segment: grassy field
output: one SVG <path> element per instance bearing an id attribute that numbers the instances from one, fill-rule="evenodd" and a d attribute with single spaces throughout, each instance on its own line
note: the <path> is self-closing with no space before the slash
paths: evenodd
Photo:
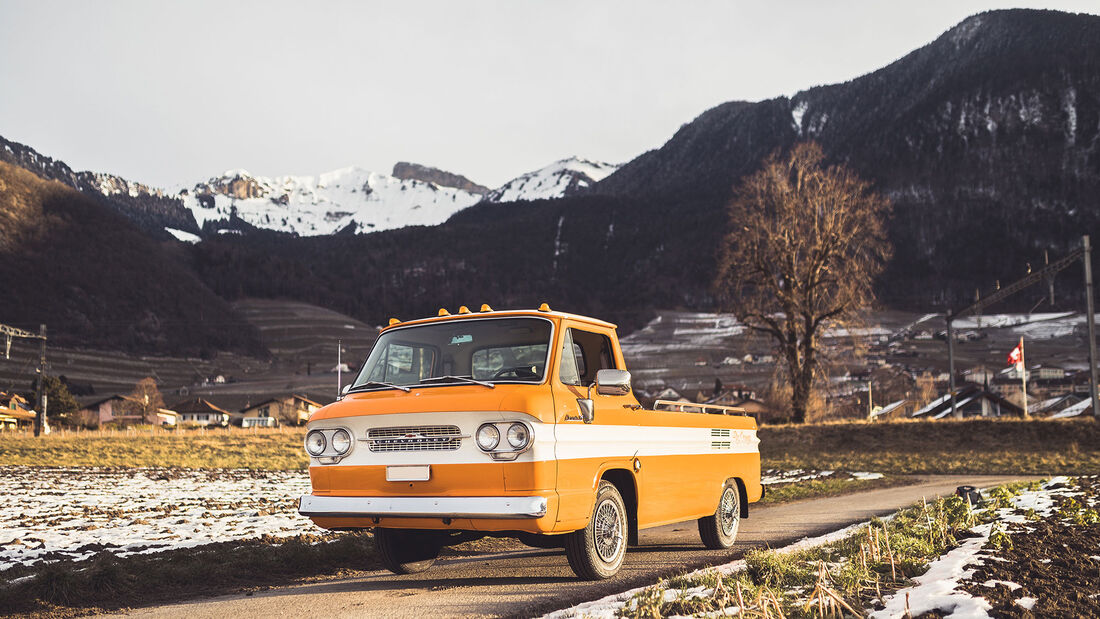
<path id="1" fill-rule="evenodd" d="M 0 434 L 0 463 L 7 465 L 57 466 L 228 468 L 244 468 L 268 470 L 294 470 L 307 468 L 308 462 L 303 448 L 304 432 L 303 428 L 191 430 L 167 430 L 147 427 L 129 430 L 82 432 L 56 432 L 50 435 L 36 438 L 29 434 Z"/>
<path id="2" fill-rule="evenodd" d="M 762 467 L 788 470 L 797 468 L 879 472 L 889 474 L 973 473 L 990 474 L 1051 474 L 1100 472 L 1100 425 L 1090 419 L 1072 420 L 978 420 L 959 421 L 819 424 L 802 426 L 765 426 L 760 430 Z M 302 428 L 239 430 L 164 430 L 147 428 L 134 430 L 72 433 L 61 432 L 37 439 L 25 434 L 11 434 L 0 437 L 0 464 L 48 466 L 151 466 L 200 468 L 305 469 Z"/>
<path id="3" fill-rule="evenodd" d="M 996 474 L 1033 474 L 1094 473 L 1100 470 L 1100 425 L 1091 419 L 1067 420 L 975 420 L 868 423 L 844 423 L 798 426 L 766 426 L 760 430 L 762 460 L 766 468 L 787 469 L 804 468 L 878 472 L 896 474 L 967 473 Z"/>

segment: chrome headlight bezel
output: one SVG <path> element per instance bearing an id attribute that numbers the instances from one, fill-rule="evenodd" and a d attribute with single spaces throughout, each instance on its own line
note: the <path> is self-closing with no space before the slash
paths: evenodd
<path id="1" fill-rule="evenodd" d="M 333 432 L 329 438 L 329 442 L 332 448 L 338 455 L 343 456 L 347 454 L 351 449 L 353 441 L 350 432 L 342 428 L 339 428 Z"/>
<path id="2" fill-rule="evenodd" d="M 515 422 L 509 425 L 506 436 L 507 442 L 513 449 L 519 451 L 527 447 L 530 442 L 531 434 L 529 428 L 524 424 L 519 422 Z"/>
<path id="3" fill-rule="evenodd" d="M 323 431 L 317 430 L 312 430 L 305 436 L 304 447 L 308 454 L 313 457 L 317 457 L 323 454 L 328 447 L 328 441 Z M 316 450 L 311 448 L 311 439 L 317 439 L 318 437 L 320 441 L 320 448 Z"/>
<path id="4" fill-rule="evenodd" d="M 530 423 L 522 420 L 510 420 L 494 421 L 481 424 L 475 436 L 475 441 L 482 452 L 488 454 L 495 460 L 514 461 L 523 453 L 527 451 L 532 447 L 534 440 L 534 430 Z M 487 447 L 479 440 L 483 430 L 494 432 L 497 438 L 492 447 Z M 526 436 L 526 440 L 517 446 L 512 440 L 513 428 L 521 428 Z"/>
<path id="5" fill-rule="evenodd" d="M 322 464 L 336 464 L 353 452 L 355 444 L 355 435 L 349 428 L 341 426 L 320 427 L 310 430 L 306 435 L 306 451 L 311 458 Z M 315 452 L 309 448 L 309 439 L 320 434 L 325 446 L 321 452 Z M 336 448 L 334 439 L 338 434 L 345 435 L 347 439 L 347 447 L 344 451 L 340 451 Z"/>
<path id="6" fill-rule="evenodd" d="M 477 430 L 475 436 L 475 441 L 480 449 L 485 452 L 493 452 L 500 445 L 501 433 L 494 423 L 483 423 Z M 490 440 L 483 441 L 483 437 Z"/>

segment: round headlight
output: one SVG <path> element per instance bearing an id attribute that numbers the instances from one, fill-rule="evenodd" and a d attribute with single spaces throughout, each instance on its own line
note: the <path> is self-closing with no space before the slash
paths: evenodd
<path id="1" fill-rule="evenodd" d="M 514 449 L 518 450 L 526 447 L 530 439 L 530 434 L 526 426 L 520 423 L 514 423 L 508 428 L 507 437 L 508 442 Z"/>
<path id="2" fill-rule="evenodd" d="M 347 431 L 340 429 L 332 434 L 331 439 L 331 443 L 332 447 L 337 453 L 342 455 L 348 452 L 351 446 L 351 438 Z"/>
<path id="3" fill-rule="evenodd" d="M 326 440 L 324 434 L 319 431 L 315 430 L 308 433 L 306 439 L 305 444 L 307 452 L 313 456 L 318 456 L 324 452 L 326 447 Z"/>
<path id="4" fill-rule="evenodd" d="M 496 448 L 500 440 L 500 432 L 493 424 L 484 424 L 477 430 L 476 440 L 480 448 L 486 451 L 490 451 Z"/>

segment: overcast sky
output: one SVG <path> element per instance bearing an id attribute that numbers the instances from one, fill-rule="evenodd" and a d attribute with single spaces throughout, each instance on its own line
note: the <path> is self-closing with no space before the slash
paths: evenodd
<path id="1" fill-rule="evenodd" d="M 460 173 L 479 183 L 495 187 L 522 173 L 571 155 L 621 163 L 665 142 L 679 126 L 720 102 L 787 96 L 811 86 L 847 80 L 882 66 L 929 42 L 967 16 L 990 8 L 1024 6 L 1099 13 L 1098 1 L 1008 2 L 951 0 L 832 2 L 816 0 L 779 2 L 501 1 L 285 2 L 0 0 L 0 134 L 81 169 L 101 170 L 164 188 L 197 181 L 240 167 L 259 175 L 312 174 L 353 165 L 388 174 L 396 160 L 414 161 Z"/>

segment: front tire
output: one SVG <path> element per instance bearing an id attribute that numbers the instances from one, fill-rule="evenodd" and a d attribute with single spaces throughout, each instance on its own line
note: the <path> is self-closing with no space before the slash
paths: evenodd
<path id="1" fill-rule="evenodd" d="M 600 580 L 610 578 L 618 572 L 624 561 L 627 544 L 628 522 L 626 508 L 621 496 L 614 485 L 606 481 L 601 481 L 598 487 L 594 509 L 588 526 L 565 536 L 565 549 L 570 566 L 578 577 L 587 580 Z"/>
<path id="2" fill-rule="evenodd" d="M 379 528 L 374 530 L 375 547 L 384 566 L 394 574 L 411 574 L 426 571 L 434 564 L 442 547 L 442 541 L 436 532 Z"/>
<path id="3" fill-rule="evenodd" d="M 730 480 L 724 484 L 717 509 L 713 515 L 700 518 L 697 522 L 700 535 L 704 545 L 709 549 L 728 549 L 734 544 L 739 528 L 741 505 L 740 489 L 736 481 Z"/>

